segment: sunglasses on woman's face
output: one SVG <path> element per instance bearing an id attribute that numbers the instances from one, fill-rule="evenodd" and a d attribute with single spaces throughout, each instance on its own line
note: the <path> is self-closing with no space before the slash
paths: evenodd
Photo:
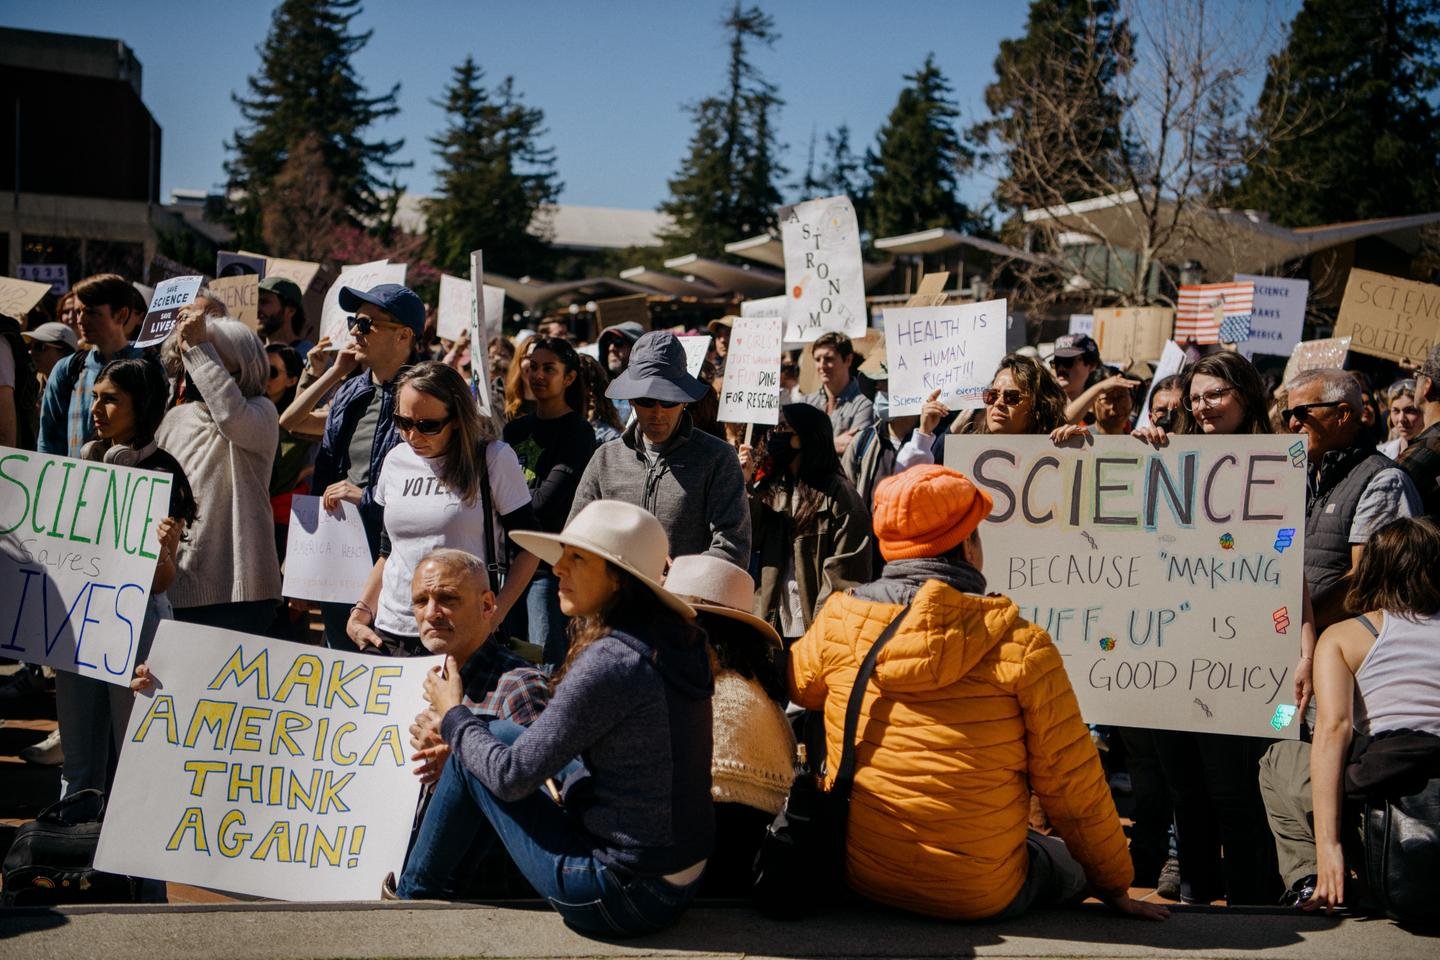
<path id="1" fill-rule="evenodd" d="M 681 405 L 679 402 L 674 402 L 664 401 L 652 398 L 638 398 L 631 401 L 633 406 L 642 409 L 649 409 L 658 406 L 664 409 L 669 410 Z"/>
<path id="2" fill-rule="evenodd" d="M 413 419 L 397 414 L 392 417 L 395 427 L 401 432 L 409 432 L 414 431 L 426 436 L 439 434 L 453 418 L 448 417 L 437 419 Z"/>
<path id="3" fill-rule="evenodd" d="M 986 388 L 981 395 L 982 402 L 987 406 L 992 406 L 1002 399 L 1007 406 L 1018 406 L 1025 397 L 1019 389 L 1012 389 L 998 390 L 994 388 Z"/>

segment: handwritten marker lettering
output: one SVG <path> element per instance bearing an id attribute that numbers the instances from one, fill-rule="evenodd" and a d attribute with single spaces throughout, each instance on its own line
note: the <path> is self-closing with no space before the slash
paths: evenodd
<path id="1" fill-rule="evenodd" d="M 1193 702 L 1201 708 L 1207 718 L 1213 717 L 1213 711 L 1208 705 L 1199 698 L 1195 698 Z"/>
<path id="2" fill-rule="evenodd" d="M 1275 629 L 1278 634 L 1286 634 L 1290 621 L 1288 614 L 1288 607 L 1281 607 L 1272 614 L 1275 626 Z"/>
<path id="3" fill-rule="evenodd" d="M 1277 532 L 1274 544 L 1274 549 L 1279 553 L 1283 553 L 1285 549 L 1293 545 L 1296 528 L 1281 528 Z"/>

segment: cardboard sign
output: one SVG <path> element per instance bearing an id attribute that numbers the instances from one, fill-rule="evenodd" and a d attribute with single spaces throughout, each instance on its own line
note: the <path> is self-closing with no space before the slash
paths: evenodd
<path id="1" fill-rule="evenodd" d="M 1156 366 L 1140 413 L 1136 423 L 1137 427 L 1150 426 L 1149 412 L 1151 400 L 1156 385 L 1167 377 L 1178 374 L 1185 365 L 1186 351 L 1172 340 L 1167 342 Z"/>
<path id="2" fill-rule="evenodd" d="M 942 306 L 949 297 L 943 290 L 949 277 L 948 270 L 924 275 L 916 292 L 906 301 L 905 306 L 912 307 Z"/>
<path id="3" fill-rule="evenodd" d="M 16 271 L 19 279 L 48 284 L 51 295 L 60 296 L 69 291 L 68 264 L 27 264 L 23 263 L 17 265 Z"/>
<path id="4" fill-rule="evenodd" d="M 50 292 L 50 287 L 45 283 L 6 277 L 0 277 L 0 316 L 5 316 L 20 321 Z"/>
<path id="5" fill-rule="evenodd" d="M 1296 345 L 1285 368 L 1282 384 L 1287 384 L 1299 373 L 1314 369 L 1343 369 L 1351 343 L 1351 337 L 1333 337 L 1310 341 L 1303 341 Z"/>
<path id="6" fill-rule="evenodd" d="M 802 202 L 781 211 L 780 220 L 784 254 L 788 302 L 786 314 L 786 340 L 809 343 L 827 331 L 837 331 L 854 338 L 863 335 L 868 325 L 859 232 L 855 211 L 848 197 L 840 196 Z"/>
<path id="7" fill-rule="evenodd" d="M 373 567 L 367 536 L 357 506 L 341 500 L 339 515 L 323 510 L 321 497 L 296 494 L 292 499 L 282 591 L 284 596 L 310 600 L 352 604 L 361 597 L 365 582 Z"/>
<path id="8" fill-rule="evenodd" d="M 367 291 L 377 285 L 384 283 L 405 284 L 406 264 L 382 260 L 363 264 L 342 267 L 339 275 L 327 292 L 322 312 L 320 327 L 321 337 L 330 337 L 332 350 L 342 350 L 353 342 L 347 323 L 349 313 L 339 306 L 339 292 L 344 287 L 349 286 L 361 291 Z"/>
<path id="9" fill-rule="evenodd" d="M 320 264 L 311 262 L 278 258 L 266 258 L 265 263 L 265 277 L 283 277 L 296 283 L 303 297 L 310 287 L 321 268 Z"/>
<path id="10" fill-rule="evenodd" d="M 1237 349 L 1248 358 L 1258 354 L 1286 356 L 1301 339 L 1309 288 L 1309 280 L 1267 277 L 1255 275 L 1235 274 L 1236 283 L 1253 283 L 1254 291 L 1248 338 L 1237 343 Z"/>
<path id="11" fill-rule="evenodd" d="M 471 361 L 471 388 L 481 415 L 491 419 L 498 437 L 502 434 L 505 422 L 504 409 L 491 397 L 491 380 L 493 373 L 490 366 L 488 345 L 493 331 L 500 330 L 498 313 L 492 317 L 489 308 L 493 301 L 483 283 L 483 252 L 478 250 L 471 253 L 471 304 L 470 327 Z"/>
<path id="12" fill-rule="evenodd" d="M 648 304 L 648 297 L 645 293 L 596 301 L 597 318 L 600 329 L 627 322 L 639 323 L 644 331 L 651 331 L 651 319 Z"/>
<path id="13" fill-rule="evenodd" d="M 1057 446 L 1044 436 L 947 436 L 945 464 L 964 473 L 994 497 L 993 513 L 981 527 L 987 588 L 1014 599 L 1023 618 L 1047 630 L 1061 653 L 1086 723 L 1273 737 L 1297 736 L 1292 671 L 1299 655 L 1304 552 L 1306 453 L 1304 441 L 1295 435 L 1197 437 L 1174 435 L 1162 450 L 1129 437 L 1092 438 L 1082 445 Z"/>
<path id="14" fill-rule="evenodd" d="M 377 878 L 402 868 L 420 784 L 409 768 L 408 727 L 424 707 L 422 678 L 440 657 L 397 659 L 333 650 L 172 621 L 163 621 L 147 662 L 160 687 L 134 704 L 95 859 L 98 869 L 280 899 L 319 901 L 372 900 L 380 897 Z"/>
<path id="15" fill-rule="evenodd" d="M 1114 364 L 1123 363 L 1126 358 L 1139 361 L 1154 361 L 1160 357 L 1166 341 L 1170 339 L 1174 312 L 1164 307 L 1141 307 L 1137 308 L 1098 308 L 1093 313 L 1094 333 L 1103 361 Z"/>
<path id="16" fill-rule="evenodd" d="M 220 277 L 210 282 L 207 286 L 225 305 L 227 316 L 243 322 L 258 333 L 259 328 L 258 311 L 259 277 L 253 273 L 236 276 Z"/>
<path id="17" fill-rule="evenodd" d="M 709 353 L 712 337 L 708 334 L 686 336 L 678 336 L 677 339 L 685 350 L 686 354 L 687 372 L 693 377 L 699 377 L 705 359 Z"/>
<path id="18" fill-rule="evenodd" d="M 1095 323 L 1094 314 L 1070 314 L 1067 333 L 1072 334 L 1094 336 Z"/>
<path id="19" fill-rule="evenodd" d="M 940 401 L 953 410 L 974 409 L 983 406 L 979 394 L 988 386 L 1005 352 L 1007 305 L 1004 299 L 973 304 L 917 308 L 889 308 L 884 311 L 885 341 L 891 416 L 918 415 L 925 400 L 937 389 L 941 391 Z"/>
<path id="20" fill-rule="evenodd" d="M 124 686 L 131 678 L 159 548 L 157 527 L 168 513 L 172 478 L 170 474 L 0 447 L 0 626 L 0 655 L 39 664 Z"/>
<path id="21" fill-rule="evenodd" d="M 240 252 L 221 251 L 217 254 L 215 274 L 216 278 L 223 278 L 254 275 L 259 279 L 265 278 L 267 266 L 267 258 L 262 255 Z"/>
<path id="22" fill-rule="evenodd" d="M 155 287 L 148 310 L 134 344 L 138 348 L 160 343 L 174 330 L 178 323 L 180 309 L 194 302 L 205 278 L 198 276 L 188 276 L 164 280 Z"/>
<path id="23" fill-rule="evenodd" d="M 753 423 L 775 425 L 778 421 L 781 358 L 783 333 L 783 318 L 779 316 L 751 316 L 743 314 L 733 323 L 717 418 L 720 422 Z"/>
<path id="24" fill-rule="evenodd" d="M 470 281 L 447 274 L 442 274 L 440 279 L 439 298 L 437 308 L 437 336 L 448 341 L 458 340 L 469 327 L 470 319 L 474 309 L 474 289 Z"/>
<path id="25" fill-rule="evenodd" d="M 1416 365 L 1424 361 L 1440 334 L 1440 286 L 1416 282 L 1353 268 L 1347 282 L 1333 336 L 1351 338 L 1350 349 L 1403 363 Z"/>

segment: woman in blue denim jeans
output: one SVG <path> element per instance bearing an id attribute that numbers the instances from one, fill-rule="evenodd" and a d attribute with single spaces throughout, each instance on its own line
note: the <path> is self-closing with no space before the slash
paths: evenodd
<path id="1" fill-rule="evenodd" d="M 714 840 L 714 813 L 710 794 L 712 677 L 702 634 L 694 625 L 694 609 L 660 587 L 669 547 L 663 528 L 649 512 L 625 502 L 595 501 L 582 510 L 560 535 L 515 531 L 515 542 L 554 566 L 562 611 L 572 619 L 570 650 L 556 678 L 553 700 L 529 729 L 477 717 L 463 706 L 458 667 L 451 658 L 426 678 L 426 695 L 438 715 L 450 754 L 395 893 L 402 899 L 447 898 L 456 869 L 482 831 L 491 830 L 532 885 L 576 930 L 605 937 L 656 932 L 676 921 L 698 889 Z M 582 762 L 558 785 L 551 781 L 578 758 Z"/>

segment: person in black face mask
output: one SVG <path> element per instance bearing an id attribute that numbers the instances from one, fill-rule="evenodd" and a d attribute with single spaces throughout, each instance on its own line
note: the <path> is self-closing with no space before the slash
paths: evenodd
<path id="1" fill-rule="evenodd" d="M 828 595 L 872 578 L 871 528 L 868 510 L 851 482 L 841 472 L 829 416 L 817 408 L 799 403 L 782 406 L 778 424 L 767 435 L 763 457 L 744 446 L 740 457 L 750 495 L 753 543 L 759 558 L 760 574 L 753 612 L 776 627 L 787 646 L 804 633 Z"/>

